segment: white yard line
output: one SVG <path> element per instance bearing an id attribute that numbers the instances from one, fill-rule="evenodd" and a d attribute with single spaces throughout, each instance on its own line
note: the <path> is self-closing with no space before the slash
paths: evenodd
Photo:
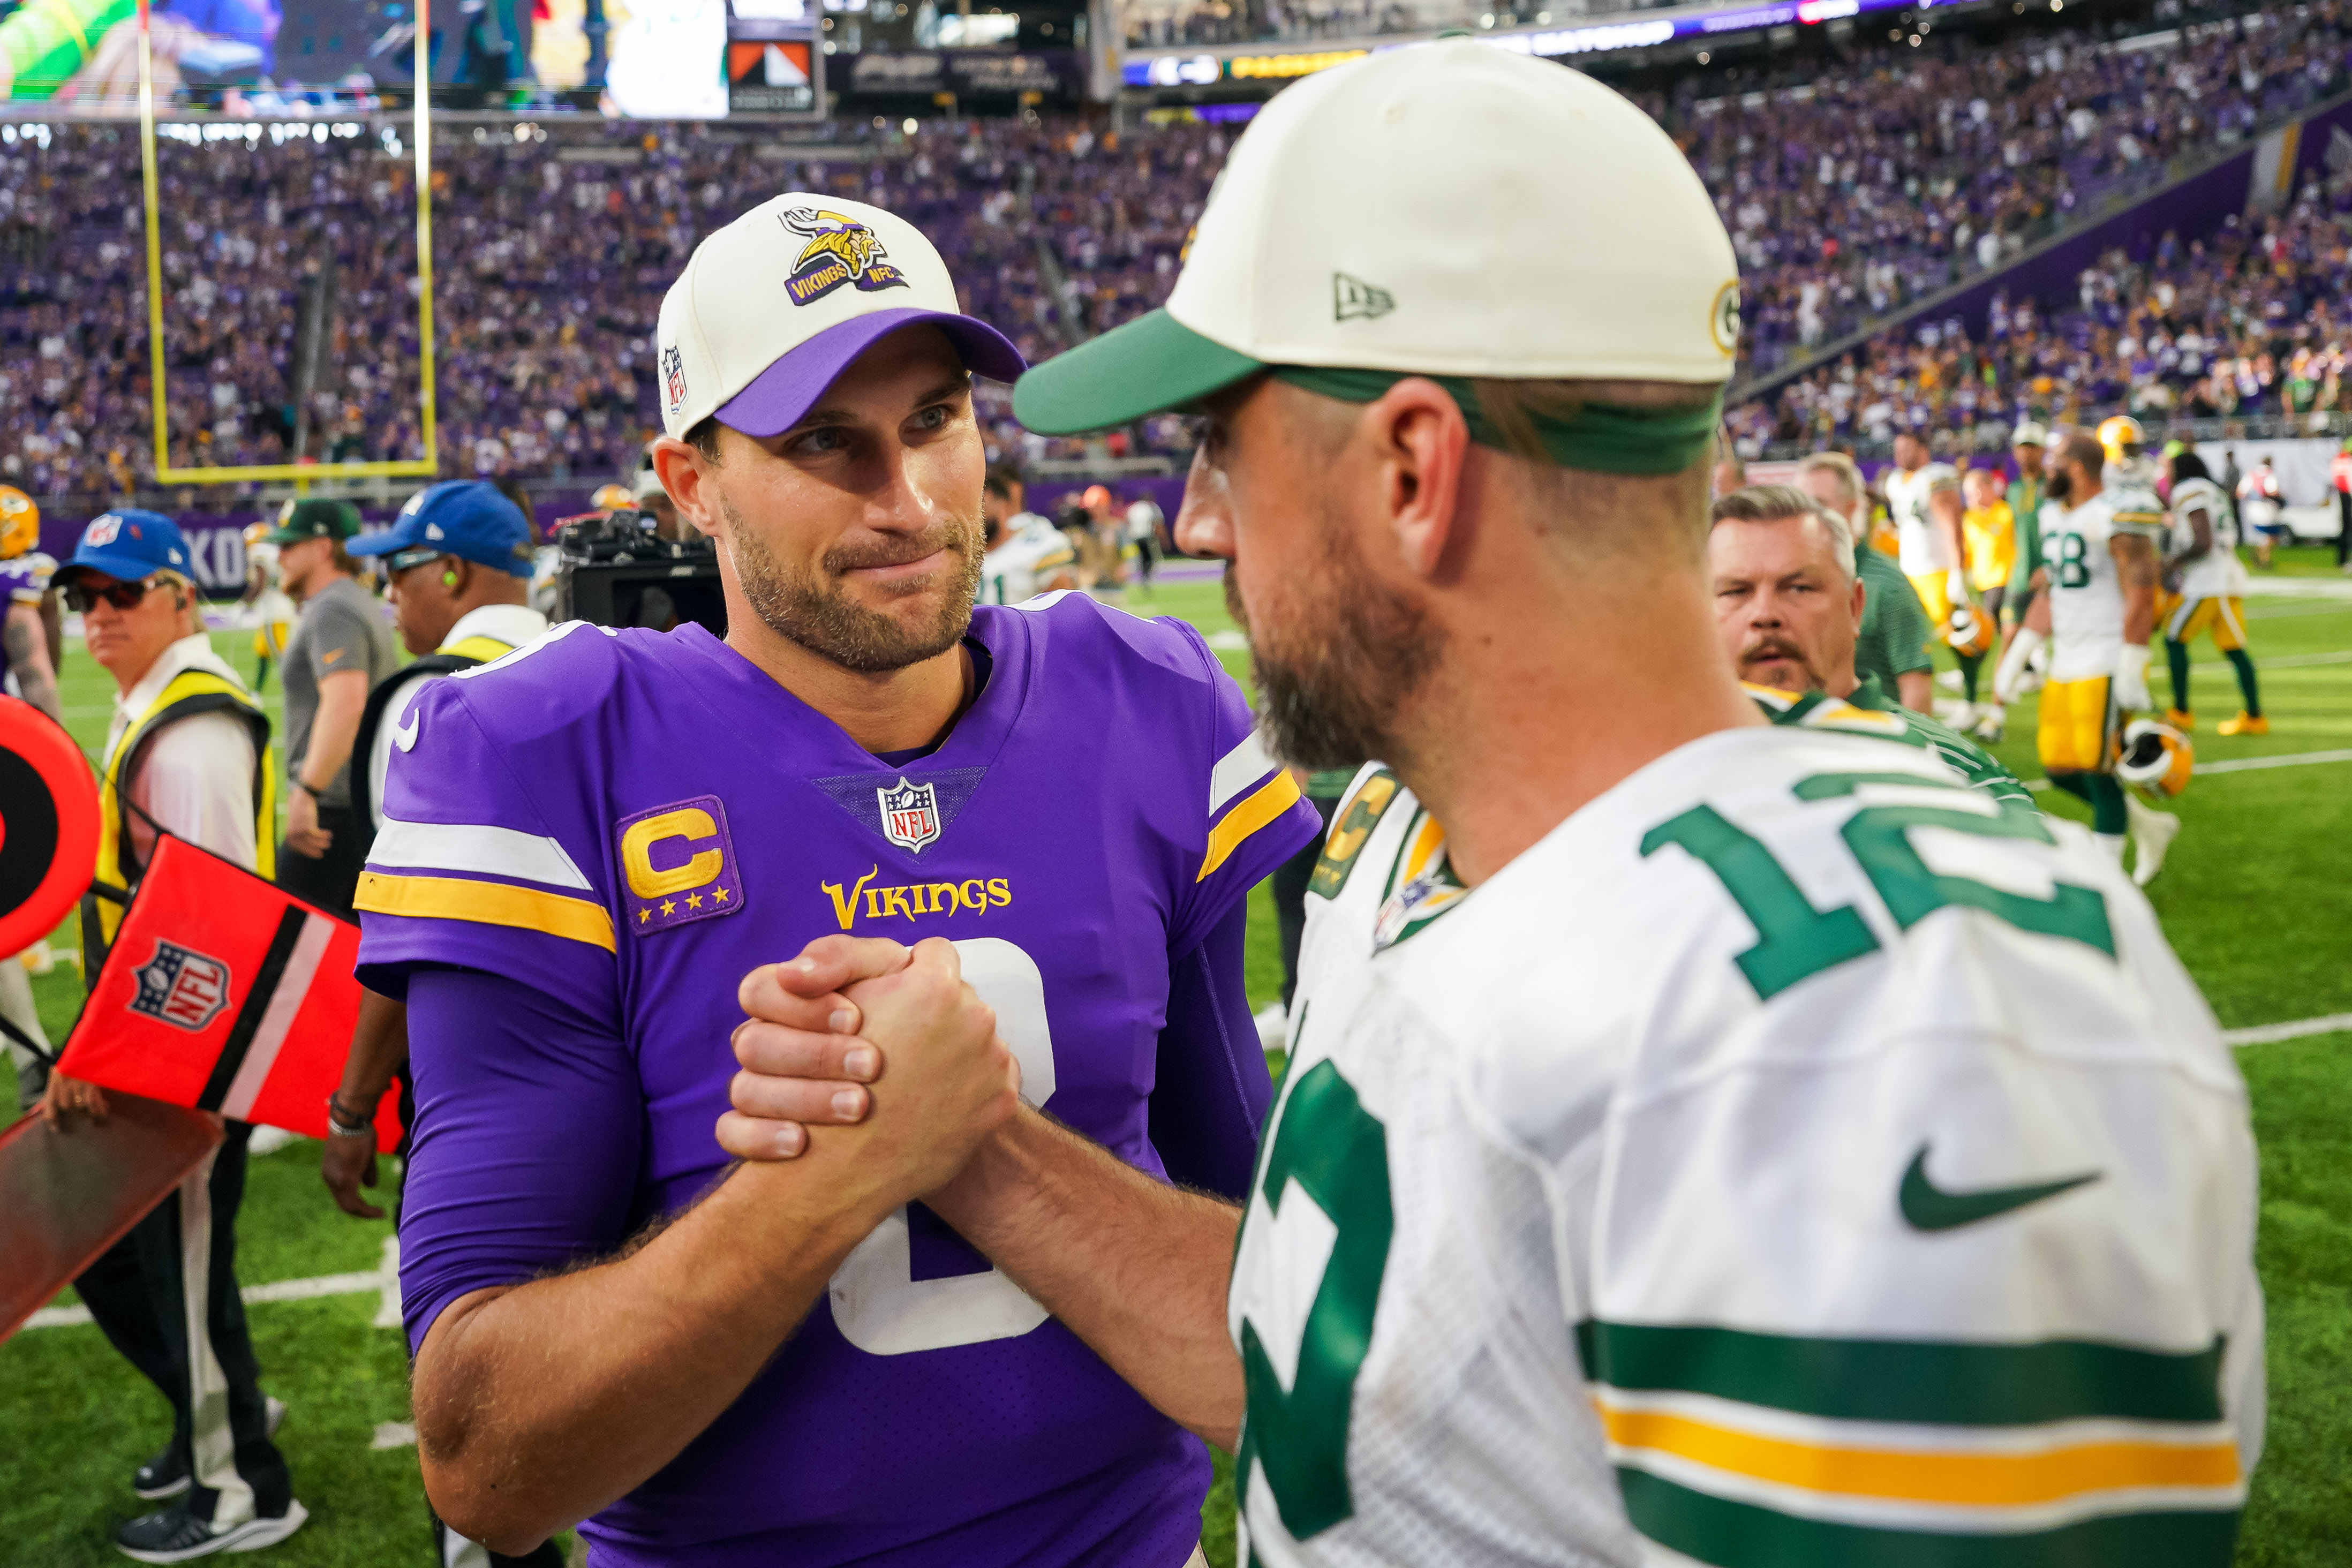
<path id="1" fill-rule="evenodd" d="M 2294 766 L 2352 762 L 2352 749 L 2339 749 L 2304 753 L 2227 759 L 2195 764 L 2194 775 L 2263 770 Z M 2027 790 L 2039 792 L 2052 787 L 2046 778 L 2021 781 Z"/>
<path id="2" fill-rule="evenodd" d="M 2258 671 L 2352 663 L 2352 650 L 2303 655 L 2294 655 L 2255 659 Z M 2234 669 L 2234 666 L 2226 660 L 2193 663 L 2190 668 L 2197 671 L 2219 671 Z"/>
<path id="3" fill-rule="evenodd" d="M 2275 1024 L 2223 1031 L 2223 1038 L 2228 1045 L 2239 1047 L 2277 1042 L 2312 1036 L 2352 1030 L 2352 1012 Z"/>
<path id="4" fill-rule="evenodd" d="M 313 1300 L 342 1295 L 375 1293 L 381 1297 L 374 1326 L 397 1328 L 402 1324 L 398 1276 L 397 1238 L 387 1237 L 383 1243 L 382 1268 L 273 1282 L 242 1288 L 240 1295 L 245 1304 Z M 86 1306 L 46 1308 L 34 1313 L 24 1325 L 27 1330 L 89 1324 L 94 1321 Z"/>
<path id="5" fill-rule="evenodd" d="M 2246 597 L 2265 597 L 2336 599 L 2352 599 L 2352 579 L 2339 575 L 2331 577 L 2290 577 L 2254 575 L 2247 586 Z"/>

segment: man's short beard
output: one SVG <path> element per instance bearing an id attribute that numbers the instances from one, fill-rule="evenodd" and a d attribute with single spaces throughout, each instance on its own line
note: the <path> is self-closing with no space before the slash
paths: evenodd
<path id="1" fill-rule="evenodd" d="M 968 630 L 982 571 L 981 518 L 977 510 L 969 518 L 943 521 L 910 539 L 872 543 L 859 549 L 837 547 L 823 557 L 821 579 L 800 574 L 773 554 L 729 499 L 719 500 L 730 527 L 726 543 L 743 595 L 761 621 L 777 634 L 845 668 L 862 673 L 883 673 L 919 663 L 953 647 Z M 931 624 L 908 629 L 888 616 L 853 603 L 838 578 L 853 569 L 915 561 L 941 549 L 950 552 L 950 563 L 940 571 L 894 584 L 891 591 L 901 596 L 936 587 L 946 575 L 949 588 Z"/>
<path id="2" fill-rule="evenodd" d="M 1421 607 L 1377 580 L 1346 542 L 1339 521 L 1326 510 L 1321 520 L 1325 557 L 1311 584 L 1291 585 L 1301 605 L 1282 633 L 1249 626 L 1229 566 L 1224 583 L 1228 607 L 1251 637 L 1255 682 L 1261 694 L 1260 721 L 1272 751 L 1286 762 L 1312 770 L 1351 768 L 1374 759 L 1394 763 L 1403 759 L 1404 744 L 1396 727 L 1400 715 L 1439 662 L 1445 639 Z"/>

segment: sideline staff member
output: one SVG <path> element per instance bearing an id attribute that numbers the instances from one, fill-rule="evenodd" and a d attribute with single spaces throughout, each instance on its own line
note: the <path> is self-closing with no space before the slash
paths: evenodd
<path id="1" fill-rule="evenodd" d="M 302 606 L 293 637 L 286 647 L 283 672 L 289 784 L 285 852 L 279 858 L 278 879 L 289 891 L 343 918 L 356 920 L 351 899 L 366 855 L 369 828 L 352 805 L 349 763 L 368 693 L 399 662 L 393 635 L 373 596 L 356 580 L 359 568 L 344 543 L 358 532 L 359 514 L 347 501 L 307 500 L 289 501 L 265 542 L 278 546 L 282 586 Z"/>
<path id="2" fill-rule="evenodd" d="M 175 1201 L 157 1206 L 75 1282 L 108 1340 L 170 1399 L 175 1417 L 172 1439 L 132 1479 L 140 1497 L 182 1500 L 121 1526 L 115 1540 L 124 1554 L 147 1562 L 178 1562 L 219 1552 L 257 1550 L 286 1539 L 308 1518 L 268 1434 L 278 1408 L 266 1403 L 234 1271 L 236 1219 L 244 1187 L 249 1123 L 226 1121 L 224 1142 L 182 1185 Z M 58 577 L 70 607 L 82 615 L 87 648 L 120 687 L 103 765 L 97 884 L 126 891 L 135 886 L 162 831 L 268 876 L 274 804 L 268 721 L 257 700 L 203 634 L 184 540 L 174 523 L 155 512 L 124 510 L 94 519 Z M 121 919 L 121 904 L 93 895 L 82 907 L 88 975 L 94 976 Z M 52 1116 L 107 1114 L 104 1093 L 94 1086 L 52 1074 L 45 1104 Z M 190 1289 L 204 1290 L 203 1338 L 189 1344 Z"/>
<path id="3" fill-rule="evenodd" d="M 427 1494 L 449 1524 L 505 1552 L 529 1548 L 573 1521 L 599 1554 L 667 1564 L 905 1563 L 1177 1568 L 1196 1553 L 1208 1456 L 922 1204 L 988 1135 L 1087 1216 L 1075 1253 L 1133 1283 L 1127 1310 L 1158 1313 L 1189 1291 L 1210 1330 L 1160 1342 L 1173 1365 L 1222 1351 L 1213 1306 L 1237 1211 L 1192 1188 L 1242 1192 L 1269 1088 L 1241 981 L 1247 890 L 1313 831 L 1314 816 L 1260 744 L 1242 694 L 1192 627 L 1121 615 L 1076 593 L 978 611 L 984 459 L 970 377 L 1018 374 L 1017 352 L 969 316 L 930 242 L 894 215 L 851 201 L 787 193 L 704 239 L 665 302 L 658 330 L 666 429 L 655 458 L 681 514 L 718 542 L 730 630 L 724 643 L 692 623 L 666 635 L 567 625 L 508 660 L 426 686 L 386 780 L 386 821 L 362 886 L 362 983 L 406 999 L 418 1117 L 403 1201 L 403 1281 Z M 1003 1040 L 980 1051 L 869 1063 L 871 1118 L 807 1138 L 799 1159 L 732 1171 L 714 1135 L 737 1068 L 729 1039 L 744 1016 L 733 980 L 821 938 L 889 933 L 921 943 L 867 1012 L 975 983 Z M 1040 801 L 1093 802 L 1081 832 L 1040 833 Z M 1055 1118 L 1016 1110 L 1013 1080 Z"/>
<path id="4" fill-rule="evenodd" d="M 525 604 L 533 561 L 530 531 L 519 508 L 489 483 L 475 480 L 441 483 L 421 491 L 404 508 L 393 529 L 357 542 L 353 555 L 383 559 L 396 632 L 414 659 L 380 681 L 368 697 L 354 752 L 367 763 L 352 778 L 354 810 L 376 834 L 383 830 L 383 783 L 394 750 L 414 744 L 418 731 L 407 726 L 410 710 L 426 681 L 486 664 L 540 637 L 548 620 Z M 334 1133 L 323 1146 L 321 1176 L 341 1208 L 359 1217 L 380 1218 L 383 1213 L 360 1195 L 358 1187 L 376 1184 L 373 1110 L 406 1058 L 406 1018 L 402 1003 L 364 990 L 341 1083 L 329 1109 Z M 413 1119 L 413 1106 L 404 1106 L 403 1124 Z"/>

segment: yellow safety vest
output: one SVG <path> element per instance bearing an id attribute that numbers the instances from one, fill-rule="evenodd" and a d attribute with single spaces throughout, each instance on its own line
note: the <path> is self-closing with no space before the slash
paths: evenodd
<path id="1" fill-rule="evenodd" d="M 275 769 L 269 721 L 257 699 L 240 682 L 203 668 L 189 668 L 173 676 L 155 700 L 124 731 L 105 759 L 100 789 L 101 821 L 94 886 L 127 896 L 144 869 L 134 861 L 127 791 L 155 736 L 169 723 L 206 713 L 225 711 L 246 721 L 253 732 L 257 769 L 253 784 L 257 873 L 267 879 L 275 876 Z M 91 983 L 122 919 L 123 901 L 94 893 L 82 900 L 86 975 Z"/>

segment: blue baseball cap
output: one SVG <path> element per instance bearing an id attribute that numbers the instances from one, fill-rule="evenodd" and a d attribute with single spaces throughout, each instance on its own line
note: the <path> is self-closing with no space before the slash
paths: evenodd
<path id="1" fill-rule="evenodd" d="M 530 574 L 533 552 L 530 527 L 519 507 L 487 480 L 441 482 L 421 490 L 404 506 L 391 529 L 354 540 L 347 548 L 353 556 L 385 556 L 410 550 L 451 555 L 520 577 Z"/>
<path id="2" fill-rule="evenodd" d="M 180 530 L 172 519 L 151 510 L 122 509 L 105 512 L 88 523 L 73 554 L 55 574 L 55 580 L 62 586 L 86 569 L 128 583 L 142 582 L 159 571 L 168 570 L 193 578 L 190 552 Z"/>

